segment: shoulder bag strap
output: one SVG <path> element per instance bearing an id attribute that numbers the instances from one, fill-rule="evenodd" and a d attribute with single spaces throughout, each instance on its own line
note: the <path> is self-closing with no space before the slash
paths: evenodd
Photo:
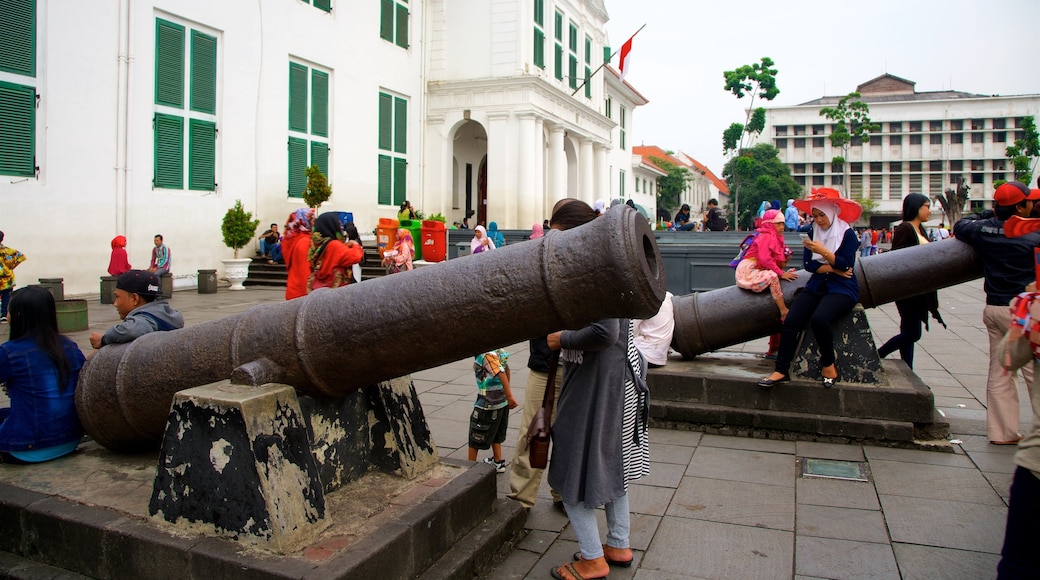
<path id="1" fill-rule="evenodd" d="M 555 394 L 555 379 L 558 370 L 560 351 L 555 349 L 550 355 L 547 381 L 545 391 L 543 398 L 542 407 L 546 409 L 546 421 L 551 417 L 554 404 Z"/>

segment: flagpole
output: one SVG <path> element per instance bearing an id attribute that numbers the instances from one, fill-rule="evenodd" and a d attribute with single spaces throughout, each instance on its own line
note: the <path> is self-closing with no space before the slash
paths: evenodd
<path id="1" fill-rule="evenodd" d="M 589 75 L 572 93 L 571 96 L 576 95 L 588 82 L 597 73 L 605 66 L 617 55 L 619 51 L 613 52 L 608 60 L 604 62 L 591 73 Z M 632 34 L 628 40 L 630 40 L 640 32 L 646 26 L 645 22 L 636 32 Z"/>

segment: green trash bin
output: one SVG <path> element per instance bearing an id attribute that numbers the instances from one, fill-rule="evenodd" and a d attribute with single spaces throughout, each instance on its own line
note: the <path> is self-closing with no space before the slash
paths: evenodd
<path id="1" fill-rule="evenodd" d="M 39 278 L 39 285 L 47 289 L 52 295 L 56 302 L 64 300 L 63 278 Z"/>
<path id="2" fill-rule="evenodd" d="M 60 333 L 65 333 L 89 329 L 88 320 L 87 301 L 82 299 L 70 299 L 70 300 L 55 301 L 58 329 Z"/>
<path id="3" fill-rule="evenodd" d="M 422 239 L 421 235 L 422 225 L 422 220 L 400 220 L 399 225 L 400 228 L 409 230 L 411 234 L 415 251 L 414 259 L 419 260 L 423 259 L 422 254 Z"/>
<path id="4" fill-rule="evenodd" d="M 114 292 L 116 288 L 118 277 L 114 276 L 101 276 L 100 289 L 100 304 L 114 304 Z"/>

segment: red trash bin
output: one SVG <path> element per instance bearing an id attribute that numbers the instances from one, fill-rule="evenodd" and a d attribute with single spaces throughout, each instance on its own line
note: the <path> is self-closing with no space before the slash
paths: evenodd
<path id="1" fill-rule="evenodd" d="M 397 240 L 397 231 L 399 224 L 397 220 L 389 218 L 380 218 L 377 227 L 377 240 L 378 252 L 381 259 L 384 257 L 385 252 L 392 250 Z"/>
<path id="2" fill-rule="evenodd" d="M 447 244 L 447 230 L 444 222 L 432 220 L 422 220 L 421 233 L 422 255 L 424 260 L 430 262 L 440 262 L 446 260 Z"/>

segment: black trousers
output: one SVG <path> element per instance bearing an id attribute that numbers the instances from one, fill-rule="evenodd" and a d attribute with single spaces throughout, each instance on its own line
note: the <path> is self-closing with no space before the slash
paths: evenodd
<path id="1" fill-rule="evenodd" d="M 927 315 L 927 306 L 921 296 L 905 300 L 896 300 L 896 306 L 900 316 L 900 332 L 885 343 L 879 350 L 879 354 L 884 357 L 898 349 L 901 358 L 912 370 L 915 346 L 914 345 L 922 336 L 923 317 Z"/>
<path id="2" fill-rule="evenodd" d="M 1019 466 L 1016 469 L 1010 491 L 1010 498 L 1004 542 L 1001 553 L 1002 557 L 997 570 L 999 580 L 1035 578 L 1040 567 L 1040 553 L 1037 549 L 1036 541 L 1040 534 L 1040 481 L 1029 469 Z"/>
<path id="3" fill-rule="evenodd" d="M 833 323 L 851 311 L 857 302 L 847 295 L 827 293 L 817 294 L 804 289 L 795 297 L 788 314 L 782 326 L 780 343 L 774 370 L 788 376 L 800 335 L 807 326 L 811 326 L 820 348 L 820 363 L 823 368 L 835 363 L 835 355 L 833 341 Z"/>

